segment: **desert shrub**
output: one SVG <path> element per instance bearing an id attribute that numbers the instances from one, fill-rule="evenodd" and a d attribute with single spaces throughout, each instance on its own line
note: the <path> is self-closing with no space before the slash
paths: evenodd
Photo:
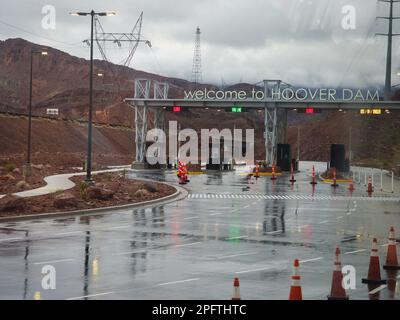
<path id="1" fill-rule="evenodd" d="M 113 179 L 114 175 L 112 172 L 105 172 L 104 175 L 104 179 L 107 181 L 111 181 Z"/>
<path id="2" fill-rule="evenodd" d="M 80 185 L 79 186 L 80 195 L 82 199 L 86 199 L 87 197 L 87 189 L 89 186 L 89 184 L 85 181 L 81 181 Z"/>
<path id="3" fill-rule="evenodd" d="M 16 165 L 12 163 L 6 163 L 8 164 L 4 164 L 6 165 L 4 166 L 8 172 L 12 172 L 16 167 Z"/>

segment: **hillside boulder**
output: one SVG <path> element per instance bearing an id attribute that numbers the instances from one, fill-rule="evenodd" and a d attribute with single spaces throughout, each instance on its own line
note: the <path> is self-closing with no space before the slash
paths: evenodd
<path id="1" fill-rule="evenodd" d="M 105 200 L 109 200 L 112 199 L 115 193 L 114 191 L 102 187 L 96 186 L 92 186 L 88 188 L 87 189 L 87 195 L 89 199 Z"/>
<path id="2" fill-rule="evenodd" d="M 21 212 L 25 210 L 27 206 L 25 198 L 15 196 L 11 195 L 7 195 L 1 199 L 0 200 L 0 212 Z"/>
<path id="3" fill-rule="evenodd" d="M 78 203 L 78 202 L 75 196 L 72 194 L 68 192 L 66 192 L 64 193 L 58 194 L 54 199 L 53 204 L 55 208 L 59 209 L 72 208 L 76 208 Z"/>

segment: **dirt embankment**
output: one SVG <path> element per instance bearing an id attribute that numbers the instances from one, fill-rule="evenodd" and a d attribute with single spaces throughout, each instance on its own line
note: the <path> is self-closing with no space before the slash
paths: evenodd
<path id="1" fill-rule="evenodd" d="M 77 184 L 71 189 L 46 195 L 26 198 L 22 198 L 8 195 L 0 200 L 0 217 L 6 217 L 46 213 L 80 210 L 123 205 L 130 204 L 162 198 L 175 193 L 177 189 L 168 185 L 156 182 L 147 182 L 136 180 L 132 180 L 125 177 L 124 173 L 103 173 L 94 176 L 96 183 L 93 187 L 85 184 L 84 177 L 78 176 L 71 178 Z"/>
<path id="2" fill-rule="evenodd" d="M 87 140 L 87 125 L 79 122 L 47 119 L 34 118 L 32 122 L 32 163 L 57 166 L 60 171 L 65 167 L 82 166 L 86 158 Z M 132 129 L 125 127 L 93 126 L 93 148 L 94 168 L 96 169 L 105 165 L 122 165 L 131 163 L 134 158 L 134 133 Z M 4 164 L 9 163 L 20 165 L 26 163 L 26 157 L 28 122 L 27 118 L 23 116 L 12 116 L 0 114 L 0 162 Z"/>

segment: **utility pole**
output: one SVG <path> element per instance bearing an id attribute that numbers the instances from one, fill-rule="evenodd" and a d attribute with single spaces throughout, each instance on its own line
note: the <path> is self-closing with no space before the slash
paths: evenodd
<path id="1" fill-rule="evenodd" d="M 391 98 L 391 88 L 392 88 L 391 84 L 392 62 L 392 40 L 393 36 L 398 36 L 399 34 L 393 34 L 393 19 L 399 19 L 400 17 L 393 17 L 393 4 L 400 2 L 399 0 L 377 0 L 381 2 L 389 3 L 389 16 L 380 16 L 376 19 L 384 19 L 388 20 L 388 33 L 379 33 L 376 35 L 384 36 L 388 36 L 387 49 L 386 72 L 385 80 L 385 84 L 384 97 L 385 101 L 389 101 Z"/>
<path id="2" fill-rule="evenodd" d="M 300 126 L 298 126 L 297 129 L 297 160 L 299 163 L 300 157 Z"/>
<path id="3" fill-rule="evenodd" d="M 352 149 L 352 127 L 349 127 L 349 165 L 351 165 L 352 159 L 352 152 L 353 154 Z"/>

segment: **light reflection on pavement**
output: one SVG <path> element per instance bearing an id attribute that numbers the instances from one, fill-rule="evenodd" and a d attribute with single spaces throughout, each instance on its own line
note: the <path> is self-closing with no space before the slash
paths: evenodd
<path id="1" fill-rule="evenodd" d="M 299 196 L 311 196 L 313 192 L 310 184 L 311 163 L 301 163 L 301 173 L 296 175 L 297 182 L 291 188 L 288 175 L 281 177 L 274 183 L 267 177 L 262 177 L 248 186 L 244 169 L 233 172 L 220 172 L 190 176 L 191 182 L 186 186 L 191 196 L 183 200 L 144 209 L 128 209 L 77 217 L 12 222 L 0 224 L 0 299 L 33 299 L 35 292 L 40 291 L 42 299 L 231 299 L 233 276 L 239 275 L 242 299 L 288 299 L 293 259 L 299 258 L 304 299 L 325 299 L 330 290 L 335 246 L 340 245 L 343 265 L 352 265 L 356 268 L 357 289 L 347 291 L 351 299 L 369 299 L 368 292 L 374 289 L 361 284 L 361 278 L 367 274 L 371 237 L 378 237 L 382 265 L 386 254 L 386 239 L 389 226 L 393 225 L 400 235 L 399 201 L 365 200 L 365 187 L 356 184 L 352 200 L 345 183 L 335 190 L 329 185 L 319 182 L 314 191 L 314 197 L 303 198 Z M 42 290 L 42 268 L 45 264 L 56 267 L 57 290 Z M 175 172 L 132 172 L 131 177 L 148 178 L 177 183 Z M 382 299 L 398 299 L 397 274 L 391 274 L 391 284 L 376 293 Z M 263 199 L 247 195 L 290 195 L 289 199 Z M 227 197 L 196 198 L 195 195 L 224 195 Z M 347 197 L 340 200 L 319 199 L 323 196 Z M 319 163 L 316 170 L 324 170 L 325 164 Z M 382 271 L 382 277 L 387 278 L 386 272 Z M 377 192 L 373 197 L 382 196 Z"/>

